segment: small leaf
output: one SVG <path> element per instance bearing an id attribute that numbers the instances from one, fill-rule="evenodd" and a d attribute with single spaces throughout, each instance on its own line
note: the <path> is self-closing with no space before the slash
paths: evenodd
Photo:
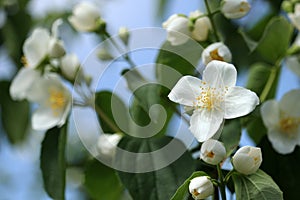
<path id="1" fill-rule="evenodd" d="M 67 133 L 67 125 L 62 126 L 64 127 L 59 128 L 55 127 L 47 131 L 44 139 L 42 143 L 41 153 L 40 160 L 40 167 L 41 167 L 44 184 L 45 189 L 49 196 L 55 199 L 63 200 L 65 198 L 64 194 L 65 188 L 66 161 L 65 160 L 65 149 Z"/>
<path id="2" fill-rule="evenodd" d="M 121 140 L 118 146 L 123 149 L 132 152 L 140 153 L 135 156 L 134 159 L 129 159 L 127 154 L 125 154 L 121 151 L 117 151 L 116 158 L 117 164 L 124 167 L 124 166 L 129 167 L 129 169 L 138 171 L 145 167 L 151 171 L 150 172 L 142 173 L 128 173 L 119 171 L 118 173 L 121 180 L 133 198 L 137 200 L 163 200 L 170 199 L 176 190 L 195 169 L 195 162 L 190 154 L 184 150 L 186 150 L 185 146 L 177 139 L 165 136 L 160 138 L 141 139 L 137 139 L 129 137 L 126 137 Z M 161 169 L 155 170 L 150 170 L 151 169 L 155 169 L 159 163 L 169 162 L 168 159 L 177 152 L 184 152 L 177 160 L 172 163 Z M 172 141 L 175 148 L 172 152 L 158 151 Z M 149 152 L 156 152 L 155 156 L 146 157 L 143 153 L 147 153 Z"/>
<path id="3" fill-rule="evenodd" d="M 237 120 L 226 120 L 225 125 L 221 134 L 220 141 L 224 143 L 226 149 L 227 155 L 228 156 L 230 156 L 235 149 L 236 149 L 239 144 L 241 135 L 241 125 L 239 119 L 235 119 Z"/>
<path id="4" fill-rule="evenodd" d="M 236 195 L 236 199 L 239 200 L 253 200 L 251 199 L 260 200 L 268 200 L 270 199 L 283 200 L 283 194 L 279 187 L 276 184 L 271 177 L 261 170 L 259 170 L 255 173 L 247 176 L 237 173 L 234 173 L 232 176 L 234 183 Z"/>
<path id="5" fill-rule="evenodd" d="M 92 199 L 99 200 L 107 199 L 108 200 L 119 200 L 121 197 L 123 193 L 124 189 L 121 183 L 120 182 L 115 170 L 105 165 L 104 165 L 97 160 L 93 160 L 87 164 L 85 171 L 85 180 L 84 185 L 87 190 L 88 193 Z"/>
<path id="6" fill-rule="evenodd" d="M 189 178 L 185 180 L 183 184 L 177 189 L 175 194 L 172 196 L 171 200 L 187 200 L 190 195 L 189 192 L 189 186 L 190 180 L 191 180 L 196 177 L 204 176 L 208 176 L 207 175 L 205 172 L 201 171 L 196 171 L 198 172 L 194 172 Z"/>
<path id="7" fill-rule="evenodd" d="M 10 84 L 11 83 L 4 81 L 0 82 L 0 101 L 3 127 L 7 135 L 10 142 L 14 144 L 23 141 L 26 137 L 28 133 L 27 128 L 28 128 L 29 116 L 30 109 L 29 104 L 27 101 L 13 101 L 10 96 L 9 92 L 9 88 Z"/>

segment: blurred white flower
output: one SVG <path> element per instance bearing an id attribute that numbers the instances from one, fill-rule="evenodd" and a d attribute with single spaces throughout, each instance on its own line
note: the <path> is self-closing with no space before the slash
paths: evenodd
<path id="1" fill-rule="evenodd" d="M 229 49 L 226 45 L 221 42 L 219 42 L 211 44 L 204 49 L 202 53 L 202 60 L 205 65 L 207 65 L 210 61 L 215 60 L 217 60 L 227 62 L 231 62 L 232 56 L 232 55 Z"/>
<path id="2" fill-rule="evenodd" d="M 236 82 L 237 72 L 233 65 L 225 62 L 213 60 L 208 64 L 203 73 L 203 79 L 201 80 L 195 77 L 187 76 L 182 77 L 173 88 L 168 96 L 171 101 L 187 106 L 193 107 L 194 111 L 191 117 L 189 130 L 192 132 L 199 142 L 203 142 L 213 137 L 219 129 L 224 119 L 230 119 L 243 116 L 251 112 L 259 103 L 259 99 L 255 93 L 247 89 L 241 87 L 235 86 Z"/>
<path id="3" fill-rule="evenodd" d="M 38 130 L 46 130 L 56 126 L 61 126 L 65 123 L 71 107 L 71 95 L 68 89 L 64 86 L 59 77 L 55 74 L 47 74 L 47 76 L 44 76 L 37 79 L 28 92 L 27 97 L 28 100 L 39 104 L 39 108 L 33 113 L 32 120 L 32 125 L 33 129 Z"/>
<path id="4" fill-rule="evenodd" d="M 236 170 L 241 173 L 247 175 L 255 173 L 259 168 L 262 162 L 262 156 L 261 149 L 257 147 L 245 146 L 244 146 L 237 151 L 233 157 L 232 160 L 233 165 Z"/>
<path id="5" fill-rule="evenodd" d="M 226 151 L 225 147 L 222 143 L 217 140 L 211 139 L 210 139 L 206 141 L 201 145 L 200 154 L 200 159 L 201 159 L 205 162 L 212 165 L 216 165 L 218 164 L 226 158 Z"/>
<path id="6" fill-rule="evenodd" d="M 99 137 L 97 144 L 97 149 L 100 155 L 101 156 L 105 156 L 103 157 L 108 158 L 112 159 L 114 157 L 116 150 L 118 144 L 122 137 L 121 135 L 116 133 L 117 134 L 101 134 Z"/>
<path id="7" fill-rule="evenodd" d="M 61 70 L 63 75 L 68 79 L 74 81 L 79 70 L 80 66 L 80 62 L 78 58 L 75 54 L 68 54 L 63 57 L 62 56 L 61 63 Z"/>
<path id="8" fill-rule="evenodd" d="M 201 176 L 199 177 L 193 178 L 190 182 L 189 187 L 189 191 L 192 195 L 195 200 L 197 200 L 204 199 L 210 196 L 214 193 L 214 188 L 212 183 L 208 176 Z"/>
<path id="9" fill-rule="evenodd" d="M 188 41 L 189 37 L 191 34 L 191 32 L 189 30 L 189 19 L 186 17 L 181 15 L 175 14 L 174 14 L 168 18 L 162 25 L 167 31 L 167 39 L 171 44 L 175 46 L 183 44 Z"/>
<path id="10" fill-rule="evenodd" d="M 119 38 L 120 38 L 123 42 L 126 46 L 128 44 L 129 36 L 130 36 L 128 28 L 124 27 L 120 27 L 118 33 Z"/>
<path id="11" fill-rule="evenodd" d="M 198 10 L 195 11 L 190 13 L 190 16 L 189 16 L 191 20 L 196 19 L 193 26 L 192 34 L 192 38 L 198 41 L 206 41 L 209 33 L 212 28 L 211 22 L 207 16 L 203 16 L 203 13 L 202 13 Z"/>
<path id="12" fill-rule="evenodd" d="M 100 27 L 101 23 L 101 17 L 96 5 L 94 5 L 90 2 L 85 1 L 80 3 L 75 6 L 72 12 L 72 14 L 68 19 L 72 26 L 78 31 L 87 32 L 91 32 L 95 31 Z"/>
<path id="13" fill-rule="evenodd" d="M 296 4 L 294 8 L 294 13 L 288 13 L 288 17 L 289 17 L 293 25 L 299 30 L 300 30 L 300 3 L 296 3 Z"/>
<path id="14" fill-rule="evenodd" d="M 300 145 L 300 100 L 299 102 L 300 96 L 300 90 L 292 90 L 285 94 L 279 102 L 275 100 L 269 100 L 264 103 L 261 108 L 261 113 L 263 121 L 268 130 L 267 136 L 273 147 L 277 152 L 282 154 L 286 154 L 290 153 L 294 151 L 296 145 Z"/>
<path id="15" fill-rule="evenodd" d="M 249 11 L 251 7 L 247 0 L 223 0 L 222 4 L 221 11 L 224 15 L 226 17 L 230 19 L 233 19 L 240 18 L 246 15 Z"/>

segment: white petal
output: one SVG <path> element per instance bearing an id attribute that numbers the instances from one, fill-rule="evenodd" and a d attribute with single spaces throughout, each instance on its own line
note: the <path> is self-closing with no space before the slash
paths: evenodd
<path id="1" fill-rule="evenodd" d="M 46 130 L 54 127 L 60 123 L 61 121 L 61 117 L 63 113 L 64 112 L 56 113 L 54 114 L 51 108 L 49 107 L 41 107 L 33 113 L 32 118 L 32 126 L 34 130 Z"/>
<path id="2" fill-rule="evenodd" d="M 240 117 L 248 114 L 255 109 L 255 108 L 259 103 L 259 99 L 256 93 L 244 88 L 236 86 L 237 87 L 230 87 L 225 96 L 225 114 L 224 118 L 226 119 L 230 119 Z"/>
<path id="3" fill-rule="evenodd" d="M 26 39 L 23 48 L 24 53 L 30 67 L 35 67 L 46 57 L 48 49 L 49 39 L 50 41 L 50 36 L 49 32 L 46 29 L 38 28 L 36 29 L 35 29 L 30 37 Z"/>
<path id="4" fill-rule="evenodd" d="M 287 57 L 286 60 L 287 67 L 290 69 L 299 76 L 300 76 L 300 63 L 298 57 L 299 56 L 289 56 L 291 57 Z"/>
<path id="5" fill-rule="evenodd" d="M 209 139 L 214 136 L 214 135 L 218 130 L 223 120 L 223 113 L 220 112 L 216 110 L 211 110 L 209 111 L 205 109 L 201 109 L 203 110 L 195 110 L 190 120 L 190 130 L 199 142 L 203 142 Z"/>
<path id="6" fill-rule="evenodd" d="M 59 36 L 59 27 L 63 24 L 63 20 L 60 18 L 56 20 L 55 20 L 52 25 L 51 30 L 52 35 L 54 38 L 58 38 Z"/>
<path id="7" fill-rule="evenodd" d="M 202 85 L 201 80 L 195 77 L 189 76 L 183 76 L 176 84 L 171 91 L 168 96 L 171 101 L 187 106 L 193 106 L 193 102 L 195 102 L 197 97 L 198 97 L 201 92 L 200 87 Z"/>
<path id="8" fill-rule="evenodd" d="M 237 72 L 234 66 L 231 64 L 225 62 L 214 60 L 210 62 L 209 62 L 205 69 L 203 73 L 203 80 L 209 83 L 209 85 L 218 87 L 219 86 L 224 86 L 230 87 L 235 86 L 236 82 Z"/>
<path id="9" fill-rule="evenodd" d="M 61 68 L 63 75 L 67 77 L 68 79 L 73 80 L 74 80 L 78 71 L 80 66 L 80 62 L 78 58 L 75 54 L 66 54 L 61 60 Z"/>
<path id="10" fill-rule="evenodd" d="M 289 137 L 285 134 L 277 130 L 268 130 L 268 135 L 267 133 L 268 138 L 272 145 L 274 149 L 275 150 L 279 153 L 282 154 L 286 154 L 291 153 L 294 151 L 295 147 L 299 141 L 299 138 L 297 141 L 295 138 Z"/>
<path id="11" fill-rule="evenodd" d="M 280 109 L 290 116 L 295 117 L 300 117 L 300 90 L 291 90 L 283 96 L 279 103 Z"/>
<path id="12" fill-rule="evenodd" d="M 211 24 L 209 18 L 207 17 L 203 17 L 198 19 L 197 19 L 194 26 L 194 30 L 192 32 L 192 36 L 195 40 L 199 41 L 203 41 L 207 40 L 208 34 L 211 28 Z"/>
<path id="13" fill-rule="evenodd" d="M 27 68 L 25 67 L 21 69 L 20 70 L 16 76 L 13 80 L 11 85 L 10 88 L 10 93 L 11 97 L 15 100 L 21 100 L 27 98 L 27 94 L 33 83 L 41 76 L 39 72 L 31 68 Z"/>
<path id="14" fill-rule="evenodd" d="M 265 125 L 268 129 L 273 129 L 278 126 L 280 118 L 280 116 L 279 103 L 275 100 L 269 100 L 265 102 L 264 102 L 262 106 L 261 107 L 260 111 L 261 113 L 262 119 Z"/>

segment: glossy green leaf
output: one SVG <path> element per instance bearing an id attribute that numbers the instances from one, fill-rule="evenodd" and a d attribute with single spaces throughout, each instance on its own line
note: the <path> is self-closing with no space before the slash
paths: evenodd
<path id="1" fill-rule="evenodd" d="M 6 134 L 10 142 L 14 144 L 15 143 L 22 142 L 26 137 L 28 133 L 29 114 L 30 110 L 29 103 L 26 101 L 13 101 L 10 96 L 9 92 L 9 88 L 10 84 L 11 83 L 4 81 L 0 82 L 0 101 L 2 117 L 2 124 Z"/>
<path id="2" fill-rule="evenodd" d="M 235 173 L 232 176 L 234 183 L 235 190 L 236 194 L 236 199 L 239 200 L 253 200 L 251 199 L 260 200 L 271 200 L 269 199 L 283 200 L 283 193 L 270 176 L 261 170 L 259 170 L 255 173 L 247 176 L 241 174 Z"/>
<path id="3" fill-rule="evenodd" d="M 59 128 L 55 127 L 47 131 L 44 139 L 42 143 L 41 153 L 40 158 L 40 165 L 43 177 L 44 187 L 49 196 L 55 199 L 61 200 L 65 199 L 65 184 L 66 166 L 65 151 L 67 132 L 67 125 L 62 126 L 64 127 Z"/>
<path id="4" fill-rule="evenodd" d="M 195 169 L 195 162 L 192 157 L 187 151 L 174 162 L 161 169 L 156 170 L 144 173 L 128 173 L 119 171 L 118 173 L 121 180 L 131 195 L 136 200 L 163 200 L 170 199 L 177 189 L 189 176 Z M 129 137 L 125 137 L 120 142 L 118 146 L 123 149 L 132 152 L 140 152 L 133 159 L 129 159 L 127 155 L 122 152 L 117 151 L 116 158 L 117 161 L 120 166 L 125 166 L 134 171 L 135 170 L 139 171 L 139 169 L 145 167 L 148 169 L 155 169 L 158 163 L 164 162 L 168 162 L 168 158 L 176 152 L 182 152 L 186 150 L 185 146 L 178 140 L 174 138 L 168 137 L 144 139 L 137 139 Z M 172 152 L 161 151 L 157 151 L 172 141 L 175 146 Z M 157 152 L 156 156 L 152 156 L 146 160 L 144 154 L 148 152 Z"/>
<path id="5" fill-rule="evenodd" d="M 198 172 L 194 172 L 189 178 L 185 180 L 183 184 L 177 189 L 175 194 L 172 196 L 171 200 L 187 200 L 189 196 L 191 196 L 189 192 L 189 186 L 190 180 L 191 180 L 196 177 L 204 176 L 208 176 L 207 175 L 205 172 L 201 171 L 196 171 Z"/>
<path id="6" fill-rule="evenodd" d="M 291 154 L 284 155 L 277 153 L 273 148 L 267 137 L 264 137 L 261 142 L 258 146 L 262 148 L 263 162 L 260 168 L 271 176 L 278 185 L 283 192 L 284 199 L 289 200 L 295 200 L 299 199 L 299 188 L 300 172 L 299 168 L 300 158 L 300 148 L 296 147 L 294 152 L 290 153 Z"/>
<path id="7" fill-rule="evenodd" d="M 241 135 L 241 127 L 240 120 L 238 119 L 234 120 L 226 120 L 225 124 L 220 137 L 220 141 L 222 141 L 225 146 L 227 154 L 227 156 L 230 156 L 235 149 L 236 149 L 239 144 Z"/>
<path id="8" fill-rule="evenodd" d="M 87 190 L 88 193 L 92 199 L 97 200 L 101 200 L 105 199 L 110 200 L 119 200 L 124 192 L 124 188 L 120 182 L 115 170 L 101 163 L 97 160 L 91 160 L 87 165 L 85 169 L 85 177 L 84 186 Z"/>

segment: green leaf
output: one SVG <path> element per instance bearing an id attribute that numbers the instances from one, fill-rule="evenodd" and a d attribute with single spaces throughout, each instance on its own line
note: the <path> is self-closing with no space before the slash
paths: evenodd
<path id="1" fill-rule="evenodd" d="M 300 148 L 296 147 L 294 152 L 284 155 L 277 153 L 273 148 L 267 137 L 264 137 L 261 142 L 258 146 L 262 148 L 263 161 L 261 167 L 262 171 L 263 170 L 271 176 L 281 189 L 283 192 L 284 199 L 291 200 L 299 200 L 299 188 L 300 172 L 299 168 L 300 158 Z"/>
<path id="2" fill-rule="evenodd" d="M 228 156 L 230 156 L 237 147 L 239 145 L 241 134 L 241 127 L 240 120 L 238 119 L 234 120 L 226 120 L 225 125 L 223 129 L 220 137 L 220 141 L 224 143 L 226 149 L 227 155 Z"/>
<path id="3" fill-rule="evenodd" d="M 236 199 L 239 200 L 253 200 L 251 199 L 260 200 L 271 200 L 269 199 L 283 200 L 283 194 L 279 187 L 276 184 L 271 177 L 261 170 L 259 170 L 255 173 L 247 176 L 237 173 L 234 173 L 232 176 L 234 183 L 236 195 Z"/>
<path id="4" fill-rule="evenodd" d="M 112 93 L 108 91 L 101 91 L 96 93 L 95 106 L 98 113 L 98 119 L 99 119 L 102 130 L 106 133 L 114 133 L 118 131 L 116 129 L 115 131 L 112 127 L 116 126 L 115 127 L 120 130 L 124 130 L 125 132 L 129 129 L 128 124 L 128 110 L 123 102 L 117 95 Z"/>
<path id="5" fill-rule="evenodd" d="M 189 192 L 189 186 L 190 180 L 196 177 L 204 176 L 208 176 L 207 175 L 205 172 L 201 171 L 196 171 L 198 172 L 194 172 L 189 178 L 185 180 L 183 184 L 177 189 L 175 194 L 172 196 L 171 200 L 187 200 L 190 195 Z"/>
<path id="6" fill-rule="evenodd" d="M 62 126 L 64 127 L 59 128 L 55 127 L 47 131 L 44 139 L 42 143 L 41 153 L 40 160 L 40 165 L 42 172 L 44 187 L 49 196 L 55 199 L 61 200 L 65 199 L 64 193 L 65 189 L 65 178 L 66 170 L 65 151 L 67 132 L 67 125 Z"/>
<path id="7" fill-rule="evenodd" d="M 287 49 L 288 49 L 290 43 L 293 30 L 293 28 L 291 24 L 283 17 L 273 17 L 269 22 L 264 32 L 262 37 L 258 43 L 256 50 L 267 62 L 274 64 L 276 63 L 278 59 L 282 58 L 285 54 Z"/>
<path id="8" fill-rule="evenodd" d="M 156 170 L 150 170 L 150 172 L 142 173 L 128 173 L 119 171 L 118 173 L 121 180 L 131 195 L 136 200 L 163 200 L 170 199 L 177 189 L 195 169 L 195 162 L 192 157 L 186 150 L 185 146 L 178 140 L 174 138 L 167 137 L 144 139 L 137 139 L 129 137 L 124 137 L 117 146 L 123 149 L 132 152 L 140 153 L 130 159 L 127 154 L 117 150 L 116 159 L 117 163 L 121 166 L 126 167 L 132 170 L 139 171 L 139 169 L 154 169 L 161 163 L 166 162 L 166 167 Z M 171 156 L 177 152 L 184 152 L 178 159 L 171 164 L 167 165 Z M 171 142 L 173 142 L 174 148 L 177 148 L 166 152 L 160 149 Z M 143 153 L 147 153 L 148 152 L 156 152 L 155 156 L 146 157 Z"/>
<path id="9" fill-rule="evenodd" d="M 85 169 L 85 180 L 84 185 L 87 190 L 88 193 L 92 199 L 99 200 L 107 199 L 108 200 L 119 200 L 121 197 L 123 193 L 124 189 L 121 183 L 120 182 L 115 170 L 101 163 L 97 160 L 91 160 L 87 165 Z"/>
<path id="10" fill-rule="evenodd" d="M 29 104 L 27 101 L 13 101 L 10 96 L 9 91 L 10 82 L 3 81 L 1 82 L 0 83 L 0 101 L 2 117 L 2 121 L 3 127 L 5 131 L 10 142 L 14 144 L 23 141 L 26 137 L 28 133 L 27 128 L 28 128 L 29 116 L 30 109 Z"/>

